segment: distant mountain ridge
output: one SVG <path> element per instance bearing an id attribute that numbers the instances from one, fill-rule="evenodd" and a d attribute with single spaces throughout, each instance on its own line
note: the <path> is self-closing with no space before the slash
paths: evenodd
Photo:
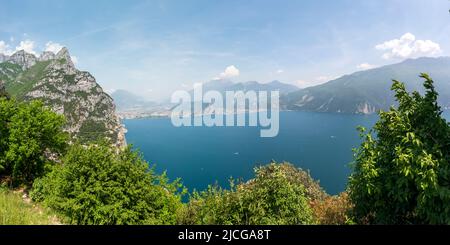
<path id="1" fill-rule="evenodd" d="M 120 89 L 111 93 L 111 97 L 113 98 L 116 105 L 116 110 L 119 112 L 126 111 L 143 109 L 157 105 L 157 103 L 150 101 L 145 100 L 144 98 L 126 90 Z"/>
<path id="2" fill-rule="evenodd" d="M 392 79 L 398 80 L 404 83 L 409 91 L 416 91 L 423 92 L 422 82 L 424 81 L 418 77 L 421 72 L 428 73 L 435 82 L 435 87 L 439 94 L 438 102 L 443 109 L 450 109 L 450 57 L 443 57 L 435 58 L 423 57 L 415 59 L 409 59 L 399 63 L 363 71 L 353 73 L 314 87 L 310 87 L 289 93 L 281 97 L 281 108 L 289 110 L 347 113 L 370 114 L 382 109 L 387 110 L 391 105 L 395 105 L 394 94 L 390 89 L 392 84 Z"/>
<path id="3" fill-rule="evenodd" d="M 62 48 L 57 54 L 46 52 L 37 57 L 22 50 L 17 52 L 10 56 L 2 56 L 3 62 L 0 63 L 0 84 L 3 84 L 9 94 L 19 100 L 33 100 L 37 99 L 42 101 L 56 112 L 65 116 L 67 123 L 65 130 L 69 132 L 75 138 L 83 142 L 92 141 L 105 137 L 109 138 L 114 143 L 118 145 L 125 145 L 124 130 L 117 115 L 115 113 L 115 106 L 112 98 L 104 92 L 90 73 L 76 69 L 71 59 L 69 52 L 66 48 Z"/>
<path id="4" fill-rule="evenodd" d="M 262 83 L 255 81 L 239 82 L 235 83 L 229 80 L 220 79 L 214 80 L 207 82 L 203 84 L 203 91 L 205 92 L 210 90 L 214 90 L 223 93 L 226 91 L 243 91 L 245 92 L 253 90 L 254 91 L 278 91 L 282 94 L 286 94 L 298 90 L 299 88 L 293 85 L 280 82 L 276 80 L 268 83 Z"/>

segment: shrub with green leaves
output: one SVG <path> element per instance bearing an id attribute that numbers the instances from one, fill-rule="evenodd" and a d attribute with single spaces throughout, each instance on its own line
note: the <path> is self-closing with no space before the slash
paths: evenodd
<path id="1" fill-rule="evenodd" d="M 354 215 L 359 223 L 404 224 L 450 224 L 450 126 L 441 115 L 442 111 L 437 103 L 438 93 L 434 90 L 433 82 L 426 73 L 420 75 L 424 79 L 425 95 L 420 95 L 417 91 L 409 95 L 402 82 L 394 81 L 392 88 L 396 94 L 396 98 L 399 104 L 397 109 L 393 108 L 386 112 L 379 112 L 380 119 L 373 128 L 376 138 L 371 133 L 365 134 L 363 128 L 361 133 L 364 141 L 355 154 L 354 171 L 349 180 L 350 191 L 349 195 L 354 205 Z"/>
<path id="2" fill-rule="evenodd" d="M 170 183 L 165 175 L 156 175 L 153 171 L 137 152 L 133 152 L 130 147 L 119 151 L 115 148 L 112 148 L 108 142 L 102 142 L 94 145 L 84 146 L 76 144 L 70 148 L 62 160 L 62 164 L 56 166 L 47 176 L 35 181 L 31 195 L 35 201 L 40 201 L 68 218 L 66 222 L 73 224 L 174 224 L 176 220 L 176 213 L 181 204 L 181 186 L 178 181 Z"/>
<path id="3" fill-rule="evenodd" d="M 236 185 L 231 180 L 231 189 L 227 191 L 216 186 L 210 186 L 206 191 L 194 193 L 189 203 L 185 208 L 182 214 L 180 223 L 187 224 L 209 224 L 260 225 L 277 224 L 281 225 L 294 224 L 309 224 L 314 223 L 312 212 L 308 203 L 309 199 L 306 195 L 305 187 L 292 179 L 293 175 L 285 170 L 291 168 L 283 164 L 272 163 L 266 166 L 255 169 L 255 178 L 247 182 Z"/>
<path id="4" fill-rule="evenodd" d="M 40 176 L 44 173 L 45 164 L 51 162 L 49 157 L 61 153 L 64 149 L 67 136 L 63 131 L 63 127 L 65 122 L 64 117 L 55 113 L 45 106 L 40 101 L 24 102 L 17 102 L 14 100 L 8 100 L 4 98 L 0 98 L 0 175 L 10 177 L 14 185 L 23 184 L 29 184 L 36 178 Z"/>

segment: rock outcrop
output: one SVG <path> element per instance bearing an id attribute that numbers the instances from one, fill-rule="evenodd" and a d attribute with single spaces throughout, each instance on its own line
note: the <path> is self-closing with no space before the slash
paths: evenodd
<path id="1" fill-rule="evenodd" d="M 37 60 L 36 56 L 33 55 L 28 53 L 23 50 L 19 50 L 21 51 L 18 51 L 9 57 L 6 61 L 7 61 L 14 64 L 20 65 L 23 69 L 27 69 L 31 67 L 36 64 Z"/>
<path id="2" fill-rule="evenodd" d="M 53 52 L 45 51 L 40 55 L 39 60 L 40 61 L 46 61 L 50 60 L 55 59 L 55 54 Z"/>
<path id="3" fill-rule="evenodd" d="M 72 61 L 68 50 L 65 47 L 56 54 L 49 52 L 45 52 L 38 58 L 23 51 L 19 51 L 14 54 L 5 62 L 0 64 L 0 76 L 6 77 L 6 73 L 9 77 L 6 82 L 6 90 L 13 96 L 21 100 L 33 100 L 37 99 L 42 101 L 56 112 L 64 115 L 67 121 L 66 131 L 72 135 L 74 140 L 78 140 L 83 143 L 98 140 L 105 137 L 111 140 L 115 145 L 122 146 L 125 144 L 124 130 L 119 118 L 115 112 L 115 107 L 113 99 L 107 94 L 103 90 L 92 75 L 89 72 L 77 70 Z"/>

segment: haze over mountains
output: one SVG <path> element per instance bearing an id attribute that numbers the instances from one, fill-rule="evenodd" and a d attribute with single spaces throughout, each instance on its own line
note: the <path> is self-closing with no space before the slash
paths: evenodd
<path id="1" fill-rule="evenodd" d="M 423 81 L 419 76 L 420 73 L 428 73 L 435 82 L 435 86 L 439 94 L 438 100 L 443 109 L 450 109 L 450 57 L 445 57 L 433 58 L 423 57 L 415 59 L 409 59 L 397 64 L 389 65 L 373 69 L 353 73 L 320 85 L 299 90 L 288 94 L 282 97 L 281 102 L 282 108 L 290 110 L 312 111 L 323 112 L 358 113 L 368 114 L 373 113 L 381 109 L 386 110 L 392 105 L 394 105 L 394 93 L 390 90 L 393 79 L 403 82 L 408 90 L 423 92 Z"/>
<path id="2" fill-rule="evenodd" d="M 110 95 L 113 97 L 116 104 L 118 113 L 123 117 L 128 118 L 152 116 L 169 116 L 171 109 L 176 105 L 171 103 L 169 98 L 164 102 L 158 103 L 147 100 L 131 92 L 124 90 L 116 90 Z M 203 84 L 203 92 L 211 91 L 212 90 L 217 91 L 223 94 L 227 91 L 269 91 L 267 92 L 276 90 L 280 92 L 280 95 L 284 95 L 290 92 L 297 91 L 299 87 L 277 81 L 273 81 L 268 83 L 261 83 L 256 81 L 240 82 L 236 83 L 226 79 L 216 79 Z M 194 99 L 193 90 L 188 91 L 191 95 L 192 99 Z M 206 109 L 208 105 L 204 105 Z"/>
<path id="3" fill-rule="evenodd" d="M 203 84 L 203 91 L 205 92 L 210 90 L 214 90 L 223 93 L 227 91 L 245 91 L 243 92 L 250 91 L 279 91 L 281 95 L 296 91 L 300 88 L 293 85 L 281 82 L 276 80 L 268 83 L 262 83 L 255 81 L 241 82 L 235 83 L 229 80 L 221 79 L 217 80 L 213 80 Z"/>
<path id="4" fill-rule="evenodd" d="M 10 56 L 2 55 L 0 59 L 0 87 L 4 87 L 11 95 L 21 100 L 41 99 L 56 111 L 65 115 L 69 122 L 68 130 L 81 137 L 90 138 L 89 134 L 93 131 L 107 132 L 114 140 L 121 138 L 120 122 L 115 118 L 114 109 L 123 117 L 169 116 L 174 105 L 168 102 L 158 103 L 146 99 L 125 90 L 117 90 L 111 94 L 113 99 L 104 92 L 91 74 L 77 70 L 74 65 L 67 49 L 65 48 L 56 54 L 47 51 L 37 57 L 24 51 L 18 51 Z M 386 110 L 395 103 L 393 94 L 391 90 L 392 78 L 404 82 L 409 91 L 416 90 L 423 93 L 422 80 L 418 77 L 421 72 L 427 73 L 434 79 L 436 88 L 439 93 L 439 102 L 443 109 L 450 109 L 450 57 L 408 59 L 400 63 L 353 73 L 317 86 L 300 89 L 296 86 L 276 81 L 261 83 L 256 81 L 240 82 L 236 83 L 225 79 L 213 80 L 203 84 L 203 92 L 214 90 L 223 93 L 227 91 L 280 91 L 280 109 L 289 110 L 360 114 L 371 114 L 381 109 Z"/>
<path id="5" fill-rule="evenodd" d="M 439 93 L 439 103 L 443 109 L 450 109 L 450 57 L 441 57 L 435 58 L 424 57 L 415 59 L 409 59 L 399 63 L 353 73 L 317 86 L 300 89 L 296 86 L 276 81 L 268 83 L 261 83 L 254 81 L 236 83 L 225 79 L 212 80 L 203 84 L 203 92 L 214 90 L 223 93 L 227 91 L 271 91 L 276 90 L 280 91 L 280 109 L 287 110 L 325 112 L 359 114 L 372 114 L 381 109 L 388 110 L 391 105 L 395 105 L 394 95 L 391 90 L 392 80 L 395 79 L 405 83 L 406 87 L 409 91 L 416 91 L 423 92 L 423 81 L 419 76 L 422 72 L 427 73 L 434 79 L 436 88 Z M 147 101 L 126 91 L 120 90 L 112 94 L 118 108 L 123 111 L 131 110 L 153 112 L 158 111 L 158 115 L 165 110 L 169 110 L 174 105 L 167 102 L 163 108 L 160 104 Z M 189 90 L 192 97 L 193 97 L 193 90 Z M 169 115 L 170 111 L 161 114 Z"/>

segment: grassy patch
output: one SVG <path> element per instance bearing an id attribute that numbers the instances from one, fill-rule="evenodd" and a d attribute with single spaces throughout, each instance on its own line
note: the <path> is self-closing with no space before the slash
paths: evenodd
<path id="1" fill-rule="evenodd" d="M 51 213 L 51 212 L 32 203 L 29 204 L 24 201 L 21 196 L 21 193 L 18 193 L 0 188 L 0 225 L 44 225 L 59 224 L 58 220 L 55 215 Z"/>

